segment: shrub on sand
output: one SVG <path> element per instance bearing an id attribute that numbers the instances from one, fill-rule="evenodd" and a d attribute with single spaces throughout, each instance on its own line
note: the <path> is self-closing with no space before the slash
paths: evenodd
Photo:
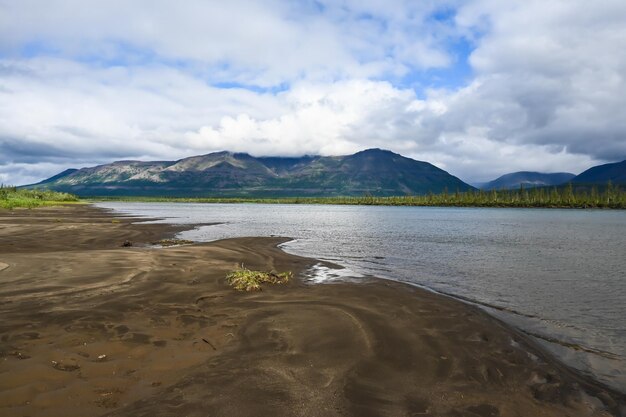
<path id="1" fill-rule="evenodd" d="M 239 291 L 261 291 L 261 284 L 283 284 L 288 282 L 292 276 L 291 272 L 278 273 L 273 271 L 269 272 L 255 271 L 250 270 L 242 266 L 242 267 L 229 273 L 226 277 L 229 284 L 235 289 Z"/>
<path id="2" fill-rule="evenodd" d="M 28 189 L 22 189 L 11 186 L 0 185 L 0 208 L 8 209 L 19 208 L 32 208 L 42 206 L 46 206 L 63 204 L 77 202 L 78 198 L 71 194 L 46 190 Z"/>

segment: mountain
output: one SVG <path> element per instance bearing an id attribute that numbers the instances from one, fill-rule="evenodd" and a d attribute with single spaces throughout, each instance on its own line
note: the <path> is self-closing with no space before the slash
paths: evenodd
<path id="1" fill-rule="evenodd" d="M 76 169 L 68 169 L 64 171 L 51 177 L 39 183 L 40 184 L 44 184 L 56 181 L 57 180 L 69 175 L 79 170 Z"/>
<path id="2" fill-rule="evenodd" d="M 80 196 L 161 196 L 184 197 L 274 197 L 297 196 L 359 196 L 367 194 L 381 196 L 425 194 L 429 192 L 438 193 L 447 188 L 450 192 L 471 190 L 473 188 L 445 171 L 425 162 L 417 161 L 386 150 L 371 149 L 345 156 L 306 156 L 294 158 L 272 157 L 254 157 L 246 153 L 219 152 L 172 161 L 143 162 L 139 161 L 120 161 L 94 167 L 65 171 L 28 188 L 43 188 L 74 193 Z"/>
<path id="3" fill-rule="evenodd" d="M 560 185 L 572 180 L 576 175 L 569 173 L 544 173 L 523 171 L 521 172 L 509 173 L 489 182 L 483 184 L 480 188 L 485 190 L 516 189 L 522 187 L 527 188 Z"/>
<path id="4" fill-rule="evenodd" d="M 623 162 L 612 163 L 596 166 L 589 169 L 572 179 L 572 182 L 576 184 L 589 184 L 606 185 L 609 180 L 614 184 L 626 184 L 626 160 L 622 161 Z"/>

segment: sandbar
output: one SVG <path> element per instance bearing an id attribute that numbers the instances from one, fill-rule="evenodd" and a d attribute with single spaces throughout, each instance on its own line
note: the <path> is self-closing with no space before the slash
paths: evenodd
<path id="1" fill-rule="evenodd" d="M 147 223 L 86 205 L 0 212 L 0 416 L 287 416 L 624 416 L 626 397 L 565 366 L 520 333 L 471 305 L 417 288 L 387 280 L 369 279 L 359 283 L 340 282 L 312 285 L 297 278 L 301 274 L 318 261 L 286 254 L 277 247 L 284 238 L 242 238 L 190 245 L 155 247 L 150 243 L 172 237 L 180 230 L 191 227 Z M 292 271 L 296 278 L 286 285 L 267 286 L 260 292 L 239 293 L 228 286 L 224 275 L 242 263 L 250 269 Z"/>

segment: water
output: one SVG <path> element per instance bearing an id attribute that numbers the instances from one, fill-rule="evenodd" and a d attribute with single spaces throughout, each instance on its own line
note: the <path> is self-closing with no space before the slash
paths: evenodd
<path id="1" fill-rule="evenodd" d="M 364 276 L 375 276 L 409 282 L 479 304 L 488 311 L 531 335 L 565 362 L 624 392 L 626 387 L 626 211 L 395 207 L 359 206 L 144 203 L 103 203 L 98 205 L 129 214 L 163 218 L 172 223 L 222 223 L 183 232 L 181 238 L 200 241 L 246 236 L 285 236 L 295 239 L 281 246 L 288 252 L 334 262 L 347 268 L 335 273 L 320 266 L 309 273 L 316 282 L 335 278 L 356 280 Z"/>

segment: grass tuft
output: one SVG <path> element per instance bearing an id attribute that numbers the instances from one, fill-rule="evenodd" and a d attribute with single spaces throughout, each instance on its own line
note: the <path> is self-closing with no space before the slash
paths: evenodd
<path id="1" fill-rule="evenodd" d="M 231 272 L 226 277 L 228 283 L 235 289 L 239 291 L 261 291 L 261 284 L 286 284 L 291 278 L 293 273 L 289 272 L 278 273 L 273 271 L 271 272 L 253 271 L 243 267 Z"/>

